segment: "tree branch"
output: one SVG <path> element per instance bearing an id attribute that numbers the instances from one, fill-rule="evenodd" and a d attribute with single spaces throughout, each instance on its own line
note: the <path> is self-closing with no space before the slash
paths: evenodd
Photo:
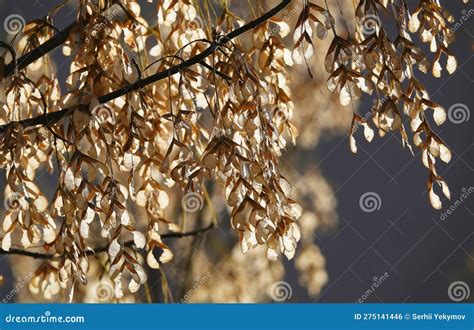
<path id="1" fill-rule="evenodd" d="M 4 76 L 5 78 L 13 74 L 17 70 L 21 70 L 48 53 L 63 44 L 67 39 L 70 33 L 76 24 L 76 21 L 68 26 L 63 30 L 57 33 L 52 37 L 42 44 L 28 53 L 22 56 L 15 61 L 15 59 L 5 66 L 4 71 Z"/>
<path id="2" fill-rule="evenodd" d="M 18 249 L 11 249 L 7 251 L 0 249 L 0 255 L 15 255 L 31 257 L 31 258 L 48 260 L 61 256 L 58 254 L 54 254 L 34 252 Z M 208 231 L 215 227 L 214 221 L 212 223 L 205 227 L 190 231 L 186 232 L 169 233 L 161 235 L 161 239 L 165 239 L 180 238 L 194 236 Z M 86 250 L 86 256 L 90 256 L 109 251 L 108 250 L 109 245 L 105 245 L 92 250 Z M 123 242 L 123 246 L 136 249 L 134 246 L 134 240 Z M 141 249 L 137 249 L 137 251 L 142 252 L 147 250 Z"/>
<path id="3" fill-rule="evenodd" d="M 160 80 L 164 79 L 177 73 L 183 69 L 199 63 L 212 54 L 219 46 L 228 42 L 246 32 L 256 27 L 269 19 L 286 7 L 293 0 L 282 0 L 279 4 L 258 18 L 236 29 L 212 42 L 209 47 L 202 52 L 176 65 L 145 78 L 139 80 L 134 83 L 123 87 L 117 90 L 102 96 L 98 99 L 100 103 L 105 103 L 156 82 Z M 18 121 L 13 121 L 8 124 L 0 126 L 0 134 L 4 133 L 8 126 L 16 123 L 26 127 L 49 124 L 57 121 L 73 113 L 75 108 L 66 108 L 58 111 L 46 113 L 36 117 Z"/>

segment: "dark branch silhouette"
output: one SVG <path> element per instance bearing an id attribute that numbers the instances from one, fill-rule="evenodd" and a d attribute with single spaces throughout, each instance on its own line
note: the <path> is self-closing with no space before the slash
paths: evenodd
<path id="1" fill-rule="evenodd" d="M 44 259 L 46 260 L 61 256 L 58 254 L 34 252 L 18 249 L 11 249 L 7 251 L 0 249 L 0 255 L 16 255 L 30 257 L 36 259 Z M 160 238 L 165 239 L 180 238 L 194 236 L 204 233 L 210 230 L 215 227 L 215 223 L 213 222 L 205 227 L 190 231 L 186 232 L 181 232 L 162 234 Z M 85 252 L 87 256 L 95 255 L 99 253 L 107 252 L 109 246 L 105 245 L 96 248 L 92 250 L 88 250 Z M 134 241 L 130 240 L 123 243 L 124 246 L 127 247 L 134 248 Z M 136 250 L 142 252 L 142 250 L 138 249 Z"/>
<path id="2" fill-rule="evenodd" d="M 67 39 L 69 35 L 75 26 L 77 22 L 74 22 L 56 34 L 51 38 L 39 46 L 28 53 L 22 56 L 16 60 L 17 61 L 13 60 L 5 66 L 4 73 L 4 77 L 11 76 L 16 70 L 20 71 L 32 63 L 45 55 L 63 44 Z"/>
<path id="3" fill-rule="evenodd" d="M 181 70 L 200 63 L 214 52 L 219 46 L 228 42 L 246 32 L 256 27 L 275 15 L 286 7 L 293 0 L 284 0 L 276 6 L 258 18 L 232 31 L 226 35 L 218 37 L 215 41 L 211 42 L 210 46 L 200 53 L 183 62 L 145 78 L 139 80 L 134 83 L 123 87 L 117 90 L 100 97 L 98 99 L 100 103 L 105 103 L 156 82 L 178 73 Z M 74 112 L 75 108 L 66 108 L 61 110 L 44 114 L 36 117 L 18 121 L 13 121 L 8 124 L 0 126 L 0 134 L 4 133 L 7 127 L 14 124 L 19 124 L 25 127 L 40 125 L 47 125 L 58 121 Z"/>

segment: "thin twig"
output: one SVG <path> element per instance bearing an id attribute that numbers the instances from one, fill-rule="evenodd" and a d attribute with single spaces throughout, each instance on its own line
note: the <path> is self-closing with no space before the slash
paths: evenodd
<path id="1" fill-rule="evenodd" d="M 25 256 L 30 257 L 36 259 L 52 259 L 61 255 L 55 254 L 34 252 L 18 249 L 11 249 L 7 251 L 0 249 L 0 255 L 14 255 Z M 169 233 L 161 235 L 162 240 L 163 239 L 180 238 L 194 236 L 204 233 L 210 230 L 215 227 L 215 223 L 211 222 L 208 226 L 187 232 L 183 232 Z M 95 249 L 86 251 L 86 255 L 89 256 L 95 255 L 99 253 L 107 252 L 109 247 L 108 245 L 104 245 Z M 123 243 L 124 247 L 134 248 L 139 252 L 146 251 L 143 249 L 137 249 L 134 246 L 134 241 L 130 240 Z"/>

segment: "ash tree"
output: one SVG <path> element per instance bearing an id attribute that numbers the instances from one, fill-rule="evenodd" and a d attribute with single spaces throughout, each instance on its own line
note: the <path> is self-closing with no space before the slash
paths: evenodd
<path id="1" fill-rule="evenodd" d="M 419 77 L 428 73 L 436 77 L 456 71 L 457 62 L 448 47 L 454 38 L 450 25 L 454 20 L 438 0 L 417 0 L 415 5 L 404 0 L 310 1 L 245 2 L 222 0 L 205 1 L 177 0 L 145 1 L 154 9 L 152 21 L 143 17 L 141 0 L 75 0 L 75 19 L 61 31 L 54 24 L 69 2 L 51 9 L 47 16 L 26 23 L 20 15 L 9 15 L 4 25 L 11 38 L 0 42 L 0 163 L 5 179 L 5 212 L 2 218 L 1 253 L 18 259 L 18 266 L 32 270 L 27 287 L 36 300 L 77 301 L 149 301 L 159 273 L 160 301 L 190 300 L 190 288 L 197 300 L 212 301 L 266 300 L 260 288 L 283 277 L 282 258 L 294 259 L 301 283 L 316 295 L 327 281 L 324 258 L 312 240 L 312 231 L 333 215 L 335 205 L 328 199 L 331 189 L 317 173 L 303 188 L 297 190 L 283 172 L 279 159 L 290 147 L 304 153 L 297 134 L 306 119 L 319 114 L 324 105 L 302 105 L 294 97 L 294 90 L 314 82 L 331 103 L 340 103 L 341 110 L 327 126 L 333 127 L 343 112 L 352 152 L 357 152 L 356 139 L 370 141 L 377 135 L 396 134 L 408 150 L 421 153 L 422 163 L 427 169 L 429 201 L 435 209 L 441 209 L 441 198 L 451 198 L 446 180 L 437 173 L 437 165 L 452 159 L 448 146 L 435 132 L 446 120 L 446 110 L 432 99 Z M 209 234 L 209 240 L 200 251 L 230 252 L 219 277 L 210 273 L 205 258 L 188 250 Z M 59 81 L 56 72 L 62 64 L 53 62 L 53 50 L 66 56 L 67 80 Z M 374 106 L 363 116 L 354 104 L 365 93 L 375 98 Z M 180 279 L 172 278 L 162 269 L 170 263 L 177 262 Z M 303 204 L 309 194 L 323 211 L 305 212 L 315 206 Z M 222 242 L 229 222 L 235 243 Z M 192 286 L 192 276 L 200 272 L 206 276 Z M 253 270 L 252 285 L 246 282 L 247 270 Z"/>

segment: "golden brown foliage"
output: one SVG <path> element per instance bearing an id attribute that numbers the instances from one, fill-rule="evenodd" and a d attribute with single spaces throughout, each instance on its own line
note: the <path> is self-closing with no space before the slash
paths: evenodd
<path id="1" fill-rule="evenodd" d="M 100 278 L 113 285 L 114 299 L 125 299 L 148 281 L 144 263 L 156 270 L 173 258 L 172 248 L 162 240 L 164 235 L 185 233 L 179 214 L 200 210 L 207 193 L 206 182 L 217 182 L 229 208 L 231 226 L 238 232 L 242 253 L 263 245 L 269 260 L 276 260 L 281 253 L 292 259 L 302 234 L 297 221 L 305 212 L 295 200 L 293 188 L 280 171 L 279 158 L 290 140 L 295 144 L 298 133 L 292 120 L 296 110 L 292 97 L 290 69 L 295 64 L 305 63 L 312 78 L 310 57 L 321 52 L 318 39 L 332 37 L 324 62 L 329 90 L 338 94 L 341 105 L 349 105 L 364 93 L 376 95 L 377 103 L 366 117 L 354 113 L 350 130 L 351 151 L 357 151 L 354 135 L 359 124 L 363 126 L 365 138 L 370 142 L 376 129 L 382 137 L 390 131 L 398 131 L 404 144 L 410 147 L 409 134 L 404 125 L 404 117 L 409 119 L 413 144 L 422 151 L 423 164 L 430 170 L 428 185 L 432 206 L 440 209 L 441 203 L 432 186 L 438 182 L 449 199 L 449 188 L 435 170 L 436 157 L 448 163 L 452 154 L 430 126 L 430 118 L 439 126 L 447 119 L 444 109 L 432 101 L 416 74 L 431 72 L 437 78 L 441 73 L 441 60 L 446 57 L 448 73 L 456 71 L 456 60 L 447 48 L 453 38 L 449 29 L 450 15 L 435 0 L 420 0 L 414 11 L 402 0 L 360 0 L 355 7 L 355 24 L 351 30 L 342 15 L 332 13 L 329 7 L 307 1 L 282 1 L 268 12 L 258 6 L 255 20 L 248 21 L 232 12 L 226 0 L 221 11 L 213 20 L 208 7 L 195 6 L 191 0 L 155 1 L 157 20 L 154 26 L 146 22 L 136 1 L 126 0 L 120 5 L 104 0 L 94 2 L 80 0 L 76 21 L 62 46 L 63 54 L 71 60 L 65 91 L 62 95 L 50 56 L 46 54 L 28 66 L 2 76 L 0 100 L 2 107 L 0 115 L 0 163 L 6 174 L 5 198 L 8 206 L 3 223 L 2 250 L 40 248 L 50 254 L 37 256 L 48 260 L 36 271 L 30 289 L 49 298 L 66 288 L 71 301 L 77 283 L 87 284 L 90 263 L 103 271 Z M 308 235 L 317 226 L 306 223 L 303 227 L 303 249 L 296 262 L 302 284 L 316 295 L 327 280 L 323 257 Z M 26 54 L 54 36 L 50 17 L 27 24 L 5 51 L 5 56 L 16 65 L 16 54 Z M 52 198 L 47 198 L 39 178 L 44 167 L 58 180 Z M 391 37 L 382 23 L 381 12 L 390 12 L 397 33 Z M 301 11 L 295 22 L 292 52 L 286 37 L 295 10 Z M 435 55 L 431 63 L 414 40 L 416 34 Z M 287 6 L 284 17 L 274 16 Z M 183 203 L 175 201 L 184 194 Z"/>

